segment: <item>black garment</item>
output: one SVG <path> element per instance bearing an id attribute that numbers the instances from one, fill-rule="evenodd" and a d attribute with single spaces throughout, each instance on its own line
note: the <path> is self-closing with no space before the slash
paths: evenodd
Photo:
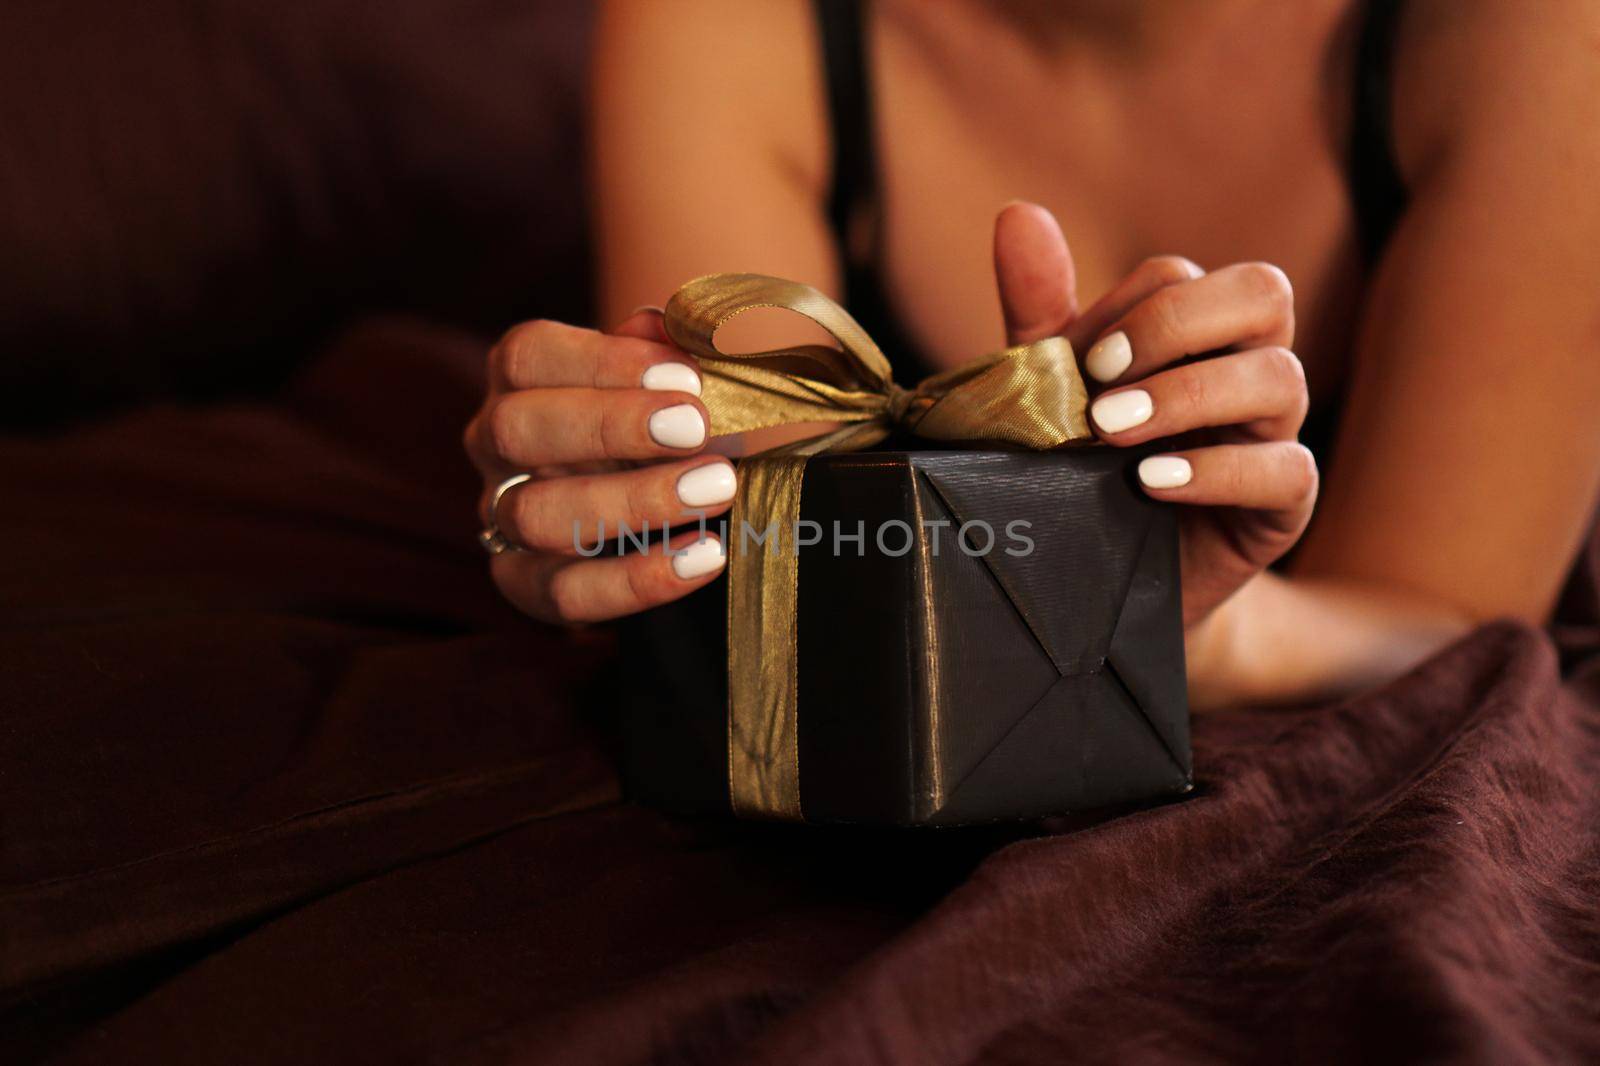
<path id="1" fill-rule="evenodd" d="M 1357 43 L 1350 149 L 1348 159 L 1348 180 L 1364 256 L 1370 266 L 1381 253 L 1406 206 L 1407 194 L 1394 153 L 1391 123 L 1393 76 L 1392 64 L 1395 33 L 1403 5 L 1402 0 L 1370 0 L 1364 11 Z"/>
<path id="2" fill-rule="evenodd" d="M 893 310 L 883 287 L 879 233 L 881 199 L 876 147 L 870 59 L 865 30 L 870 0 L 813 0 L 821 41 L 835 158 L 828 211 L 841 251 L 846 306 L 908 378 L 920 377 L 929 370 Z M 1363 11 L 1356 50 L 1352 128 L 1348 162 L 1350 190 L 1364 254 L 1370 262 L 1380 252 L 1404 207 L 1405 193 L 1391 149 L 1390 115 L 1392 42 L 1402 0 L 1370 0 Z"/>

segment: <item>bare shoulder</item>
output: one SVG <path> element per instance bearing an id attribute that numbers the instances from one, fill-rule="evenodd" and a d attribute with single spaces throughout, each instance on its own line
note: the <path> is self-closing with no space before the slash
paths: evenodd
<path id="1" fill-rule="evenodd" d="M 1394 64 L 1394 109 L 1397 156 L 1408 178 L 1425 179 L 1432 170 L 1465 153 L 1502 149 L 1508 153 L 1542 143 L 1551 149 L 1550 158 L 1519 162 L 1555 165 L 1559 160 L 1600 162 L 1600 0 L 1414 0 L 1407 4 L 1398 31 Z"/>
<path id="2" fill-rule="evenodd" d="M 795 0 L 605 0 L 600 17 L 595 48 L 594 105 L 603 130 L 620 130 L 635 150 L 690 151 L 710 164 L 735 151 L 748 160 L 752 151 L 777 153 L 779 163 L 797 179 L 820 184 L 828 164 L 816 35 L 809 2 Z"/>
<path id="3" fill-rule="evenodd" d="M 589 130 L 590 170 L 601 310 L 613 321 L 631 306 L 661 303 L 685 279 L 718 271 L 740 270 L 804 279 L 826 290 L 837 286 L 836 251 L 821 210 L 831 163 L 816 31 L 807 0 L 607 0 L 597 30 Z"/>

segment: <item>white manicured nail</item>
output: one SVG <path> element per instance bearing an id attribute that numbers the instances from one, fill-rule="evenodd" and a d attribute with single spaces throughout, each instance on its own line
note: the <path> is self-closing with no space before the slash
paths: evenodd
<path id="1" fill-rule="evenodd" d="M 682 475 L 677 482 L 677 495 L 684 506 L 693 508 L 710 506 L 724 503 L 733 498 L 737 485 L 735 473 L 731 463 L 717 462 L 698 467 Z"/>
<path id="2" fill-rule="evenodd" d="M 1153 413 L 1153 402 L 1147 391 L 1140 389 L 1129 389 L 1100 397 L 1090 408 L 1095 424 L 1108 433 L 1118 433 L 1147 422 Z"/>
<path id="3" fill-rule="evenodd" d="M 662 363 L 649 367 L 642 375 L 641 383 L 643 388 L 654 391 L 675 391 L 684 392 L 697 396 L 701 395 L 702 385 L 700 376 L 689 366 L 679 363 Z"/>
<path id="4" fill-rule="evenodd" d="M 691 404 L 678 404 L 654 412 L 648 419 L 648 431 L 651 438 L 662 446 L 676 448 L 697 448 L 704 442 L 706 435 L 706 425 L 698 409 Z"/>
<path id="5" fill-rule="evenodd" d="M 672 567 L 677 577 L 684 580 L 690 580 L 713 572 L 722 568 L 725 562 L 721 541 L 708 538 L 693 543 L 677 551 L 672 560 Z"/>
<path id="6" fill-rule="evenodd" d="M 1102 383 L 1112 382 L 1124 373 L 1132 363 L 1131 345 L 1125 333 L 1120 330 L 1105 337 L 1091 347 L 1085 357 L 1085 368 L 1094 379 Z"/>
<path id="7" fill-rule="evenodd" d="M 1154 489 L 1165 489 L 1181 487 L 1189 483 L 1192 477 L 1192 466 L 1186 459 L 1176 456 L 1151 456 L 1142 460 L 1138 466 L 1138 476 L 1144 486 Z"/>

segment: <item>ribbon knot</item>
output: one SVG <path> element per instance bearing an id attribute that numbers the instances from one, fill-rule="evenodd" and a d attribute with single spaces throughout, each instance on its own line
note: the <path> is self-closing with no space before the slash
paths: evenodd
<path id="1" fill-rule="evenodd" d="M 896 384 L 891 381 L 887 398 L 886 411 L 888 419 L 896 426 L 904 425 L 907 419 L 907 414 L 916 395 L 914 391 L 906 389 Z"/>
<path id="2" fill-rule="evenodd" d="M 1007 349 L 931 376 L 909 390 L 894 383 L 887 358 L 844 308 L 808 285 L 754 274 L 723 274 L 699 278 L 683 286 L 667 303 L 665 325 L 672 342 L 699 358 L 703 376 L 702 398 L 717 434 L 738 433 L 796 423 L 830 423 L 833 427 L 807 439 L 769 450 L 741 462 L 728 542 L 729 782 L 733 810 L 740 815 L 800 820 L 796 624 L 798 561 L 794 547 L 744 552 L 744 528 L 793 530 L 799 518 L 805 461 L 812 455 L 869 448 L 899 428 L 926 439 L 995 443 L 1040 451 L 1092 440 L 1086 417 L 1087 394 L 1069 342 L 1059 336 Z M 759 307 L 778 307 L 802 314 L 824 328 L 841 346 L 804 345 L 753 353 L 724 353 L 714 343 L 718 329 L 737 314 Z"/>

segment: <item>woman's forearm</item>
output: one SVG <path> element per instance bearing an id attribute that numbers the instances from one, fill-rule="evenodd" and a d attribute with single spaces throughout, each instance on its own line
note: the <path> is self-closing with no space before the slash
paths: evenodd
<path id="1" fill-rule="evenodd" d="M 1266 571 L 1250 581 L 1208 619 L 1190 630 L 1186 643 L 1191 703 L 1197 709 L 1253 704 L 1281 704 L 1333 698 L 1378 685 L 1396 677 L 1468 631 L 1474 622 L 1466 613 L 1412 594 L 1340 579 L 1288 577 Z"/>

